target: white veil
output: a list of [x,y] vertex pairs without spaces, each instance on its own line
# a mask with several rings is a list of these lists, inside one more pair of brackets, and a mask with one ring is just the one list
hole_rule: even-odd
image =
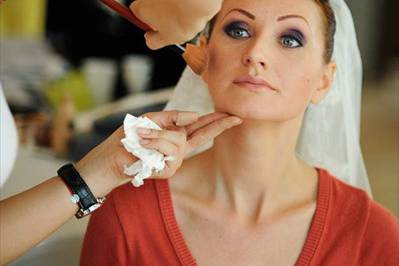
[[[310,104],[305,114],[301,131],[298,139],[296,151],[298,156],[310,165],[325,169],[335,176],[354,186],[366,190],[371,197],[371,191],[360,147],[360,120],[362,77],[362,70],[361,59],[351,13],[344,0],[329,0],[335,13],[336,21],[336,29],[333,58],[337,64],[337,71],[332,88],[324,100],[318,105]],[[202,115],[213,111],[213,104],[206,85],[198,75],[194,74],[188,66],[183,73],[166,108],[168,110],[172,109],[194,111]],[[198,153],[210,147],[212,143],[200,148],[194,153]]]

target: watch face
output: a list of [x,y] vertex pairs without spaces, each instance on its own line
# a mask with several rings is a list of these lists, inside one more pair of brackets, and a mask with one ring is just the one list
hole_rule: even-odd
[[104,203],[106,198],[104,197],[102,197],[97,199],[97,203],[96,203],[92,205],[88,208],[86,210],[80,209],[78,211],[75,215],[78,219],[86,216],[93,212],[97,209]]

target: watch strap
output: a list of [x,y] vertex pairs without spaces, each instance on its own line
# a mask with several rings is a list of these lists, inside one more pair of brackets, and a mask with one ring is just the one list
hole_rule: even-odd
[[73,165],[74,164],[69,163],[61,167],[57,172],[58,174],[73,194],[73,197],[78,197],[77,203],[82,211],[88,210],[94,205],[99,203],[89,188],[86,183],[78,172]]

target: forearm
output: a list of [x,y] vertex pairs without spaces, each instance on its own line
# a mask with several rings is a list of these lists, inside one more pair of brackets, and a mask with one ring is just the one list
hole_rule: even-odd
[[[73,203],[70,199],[71,193],[60,177],[54,177],[28,190],[8,198],[4,200],[0,201],[0,265],[6,264],[26,252],[42,240],[47,237],[61,226],[73,216],[78,210],[78,205]],[[137,159],[126,151],[120,143],[120,141],[124,136],[123,128],[119,128],[112,135],[86,155],[83,159],[76,163],[76,168],[96,198],[104,196],[116,187],[124,183],[128,182],[131,178],[123,174],[123,166],[133,164]]]
[[28,190],[6,199],[0,202],[0,265],[8,263],[30,249],[57,229],[62,225],[77,212],[78,206],[70,201],[70,192],[59,177],[54,177]]
[[[78,210],[78,205],[73,203],[70,199],[72,194],[59,176],[50,179],[28,190],[8,198],[4,200],[0,201],[0,265],[10,262],[29,250],[42,240],[46,238],[72,217]],[[76,167],[95,197],[99,197],[104,196],[117,186],[130,180],[118,177],[113,177],[109,174],[94,170],[99,167],[92,164],[86,158],[77,163]]]

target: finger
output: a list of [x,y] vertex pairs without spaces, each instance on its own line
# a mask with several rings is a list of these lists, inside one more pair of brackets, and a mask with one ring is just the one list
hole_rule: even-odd
[[137,131],[138,135],[143,138],[148,139],[153,139],[160,138],[170,142],[176,145],[176,146],[180,146],[186,142],[186,135],[184,132],[178,131],[164,130],[160,130],[144,128],[138,128]]
[[190,137],[188,141],[191,149],[192,148],[193,149],[204,144],[213,139],[227,129],[231,128],[238,125],[242,123],[241,119],[237,117],[231,117],[231,116],[213,122],[204,127],[199,129],[193,133]]
[[152,175],[154,177],[163,178],[167,178],[172,176],[173,174],[172,168],[170,166],[166,165],[165,165],[164,169],[161,171],[160,172],[154,171]]
[[147,117],[157,123],[161,128],[165,128],[176,125],[179,126],[184,126],[192,123],[198,120],[198,113],[194,112],[184,111],[170,110],[172,111],[152,112],[148,113],[143,116]]
[[[182,162],[175,159],[173,160],[166,160],[166,158],[165,159],[165,166],[163,170],[159,172],[154,171],[153,176],[160,177],[165,177],[167,178],[173,176],[176,171],[180,166]],[[167,157],[171,157],[172,156],[167,156]]]
[[144,36],[145,37],[146,45],[152,50],[156,50],[164,47],[168,45],[168,42],[165,40],[164,39],[160,33],[161,32],[155,31],[147,31]]
[[129,6],[129,8],[134,15],[139,19],[144,22],[143,19],[141,11],[140,4],[141,0],[135,0],[137,1],[133,1]]
[[129,8],[134,15],[135,16],[143,23],[148,25],[152,31],[158,31],[157,27],[154,25],[150,23],[158,20],[154,20],[154,15],[147,7],[146,9],[146,4],[142,4],[144,3],[140,0],[135,0],[130,4]]
[[172,177],[180,167],[182,163],[182,160],[175,159],[173,160],[165,161],[165,166],[163,170],[161,172],[157,173],[157,176],[166,177]]
[[161,153],[167,156],[176,156],[178,153],[178,147],[175,145],[163,139],[154,139],[148,140],[150,139],[145,139],[140,141],[140,144],[145,148],[156,150]]
[[200,117],[196,122],[189,125],[185,127],[186,129],[187,135],[189,136],[195,131],[219,119],[230,116],[226,113],[214,112]]

